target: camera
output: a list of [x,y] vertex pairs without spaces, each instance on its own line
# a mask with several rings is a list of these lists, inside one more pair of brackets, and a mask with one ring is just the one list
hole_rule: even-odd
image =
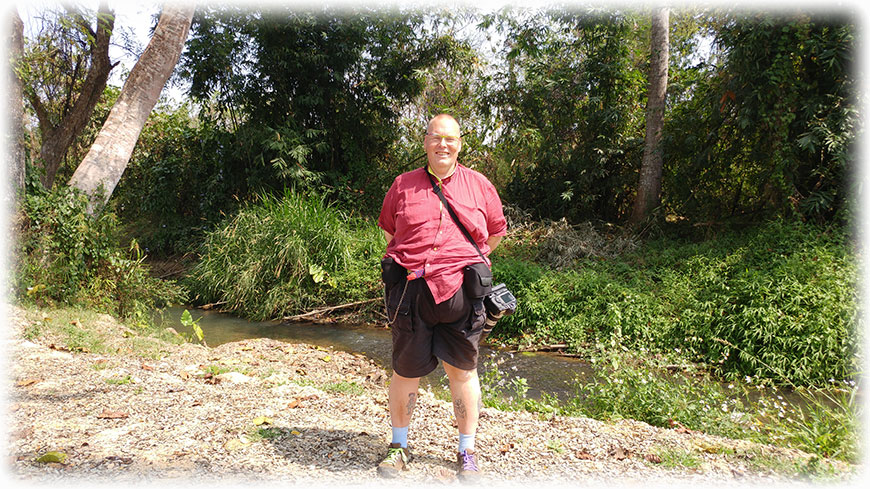
[[486,311],[486,318],[484,328],[483,339],[491,332],[498,320],[515,312],[517,305],[517,301],[513,294],[510,292],[503,282],[494,286],[489,294],[483,300]]

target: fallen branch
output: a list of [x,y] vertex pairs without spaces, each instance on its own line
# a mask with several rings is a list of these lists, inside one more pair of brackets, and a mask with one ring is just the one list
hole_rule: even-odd
[[310,311],[302,314],[291,316],[282,317],[283,320],[294,321],[302,319],[319,314],[340,309],[348,308],[378,301],[383,300],[382,298],[375,298],[356,302],[338,305]]
[[207,310],[209,310],[217,306],[223,305],[227,304],[227,301],[221,301],[213,303],[207,304],[200,306],[200,309]]

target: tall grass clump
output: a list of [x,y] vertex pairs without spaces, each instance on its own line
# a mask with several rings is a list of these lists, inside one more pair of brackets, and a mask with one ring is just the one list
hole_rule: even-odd
[[791,381],[797,385],[826,385],[854,378],[859,371],[857,317],[858,308],[857,261],[844,232],[801,223],[775,221],[740,231],[726,232],[711,240],[696,242],[667,238],[655,239],[623,254],[580,258],[570,267],[556,268],[545,262],[527,263],[516,249],[494,259],[494,279],[506,282],[518,298],[519,308],[515,314],[500,321],[493,335],[506,342],[565,343],[572,351],[583,352],[594,345],[625,346],[634,350],[646,348],[655,354],[672,355],[707,365],[726,378],[757,377]]
[[218,225],[215,230],[207,234],[201,247],[199,259],[187,278],[190,289],[203,302],[224,303],[224,308],[251,319],[262,320],[303,312],[319,307],[375,298],[380,292],[379,258],[384,248],[383,235],[374,223],[351,217],[325,201],[324,197],[313,193],[307,194],[287,189],[282,196],[264,195]]
[[149,324],[153,308],[184,301],[184,289],[174,282],[162,280],[152,277],[135,240],[124,244],[115,214],[105,211],[96,217],[87,213],[87,197],[65,185],[49,192],[36,186],[29,189],[15,215],[16,236],[12,278],[14,294],[19,302],[44,307],[61,307],[68,306],[89,308],[144,324]]

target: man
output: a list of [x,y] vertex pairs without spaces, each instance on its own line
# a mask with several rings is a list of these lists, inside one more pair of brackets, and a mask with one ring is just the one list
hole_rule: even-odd
[[481,174],[457,163],[462,144],[459,124],[452,116],[441,113],[429,122],[424,142],[428,163],[426,167],[407,172],[397,177],[385,197],[378,224],[384,232],[388,245],[382,262],[388,318],[392,331],[393,352],[392,366],[394,371],[389,388],[389,405],[393,438],[386,459],[377,467],[380,476],[393,477],[406,468],[410,455],[408,448],[408,429],[416,401],[420,377],[425,376],[436,368],[440,359],[447,374],[459,431],[458,476],[461,480],[474,480],[480,471],[474,448],[481,398],[477,367],[479,343],[485,320],[485,312],[481,297],[472,297],[463,289],[463,279],[465,266],[483,262],[487,271],[490,265],[464,236],[433,189],[433,180],[439,187],[484,256],[496,248],[507,229],[500,199],[493,185]]

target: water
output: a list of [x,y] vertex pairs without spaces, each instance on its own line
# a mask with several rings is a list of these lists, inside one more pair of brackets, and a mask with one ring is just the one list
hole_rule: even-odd
[[[289,343],[303,343],[353,353],[364,354],[391,374],[391,333],[387,328],[341,324],[316,324],[307,322],[266,321],[260,322],[250,321],[216,311],[189,308],[192,318],[198,321],[208,345],[214,347],[225,343],[255,338],[268,338]],[[496,364],[507,383],[516,378],[525,378],[528,388],[527,397],[540,399],[542,393],[553,395],[563,400],[573,397],[575,391],[573,387],[581,378],[588,382],[595,377],[589,364],[579,359],[543,352],[512,353],[491,349],[484,345],[481,349],[478,371],[482,376]],[[186,308],[172,307],[163,311],[158,319],[164,327],[172,327],[186,336],[193,337],[192,331],[183,327],[179,319]],[[446,375],[441,365],[433,372],[422,379],[420,383],[437,391],[445,391],[447,386]],[[803,406],[807,403],[798,394],[782,388],[773,394],[780,395],[794,405]],[[735,392],[735,396],[754,405],[762,391],[751,391],[748,398]],[[675,376],[675,381],[686,381],[681,376]],[[821,395],[820,400],[824,401],[826,397]]]
[[[250,321],[216,311],[202,310],[190,308],[191,317],[202,327],[205,342],[211,347],[231,342],[254,338],[268,338],[289,343],[303,343],[353,353],[364,354],[391,374],[391,332],[385,328],[339,324],[317,324],[306,322],[265,321],[261,322]],[[539,399],[542,392],[566,399],[574,393],[573,387],[578,376],[591,377],[592,370],[588,364],[578,359],[547,353],[508,353],[481,346],[479,369],[481,375],[495,363],[508,382],[514,378],[525,378],[528,385],[527,397]],[[192,331],[182,326],[180,319],[185,307],[172,307],[163,311],[159,320],[164,327],[172,327],[184,335],[192,336]],[[446,375],[440,365],[435,371],[422,379],[422,383],[436,389],[442,389],[446,384]]]

